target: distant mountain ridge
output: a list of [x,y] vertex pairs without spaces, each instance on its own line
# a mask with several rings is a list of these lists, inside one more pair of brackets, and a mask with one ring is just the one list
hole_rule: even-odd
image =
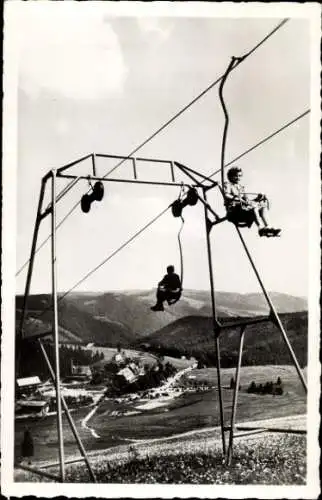
[[[215,347],[212,317],[188,316],[177,320],[156,332],[152,333],[144,338],[144,345],[156,348],[161,352],[175,350],[179,353],[215,362]],[[280,331],[270,320],[262,323],[246,326],[242,363],[248,365],[285,364],[290,364],[291,358]],[[281,313],[280,318],[287,333],[288,338],[299,361],[302,366],[307,365],[307,336],[308,316],[307,312]],[[220,344],[222,364],[225,367],[233,366],[237,361],[240,332],[240,327],[236,326],[223,330],[220,335]],[[225,323],[225,319],[221,320]]]
[[[181,300],[171,307],[166,307],[166,311],[157,313],[150,311],[150,306],[155,303],[155,290],[128,290],[102,293],[98,292],[74,292],[59,301],[59,314],[60,340],[66,342],[94,342],[101,345],[115,346],[119,343],[124,346],[129,346],[141,339],[182,318],[195,316],[210,317],[212,313],[209,292],[200,290],[184,290]],[[268,311],[264,297],[260,294],[241,294],[226,292],[216,292],[216,301],[219,317],[266,315]],[[26,323],[26,335],[30,334],[36,328],[38,332],[51,331],[51,312],[49,308],[51,301],[51,294],[30,295],[28,302],[28,315],[29,319]],[[272,292],[270,296],[276,308],[279,313],[293,313],[307,310],[307,301],[303,298]],[[16,299],[16,317],[19,321],[24,297],[18,295]]]

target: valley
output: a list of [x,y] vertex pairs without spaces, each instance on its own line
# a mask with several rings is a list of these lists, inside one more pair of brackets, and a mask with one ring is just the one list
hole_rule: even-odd
[[[121,293],[91,294],[75,293],[59,303],[59,331],[62,369],[65,377],[69,372],[71,358],[80,365],[86,365],[92,373],[92,381],[80,381],[74,386],[63,379],[65,385],[88,393],[92,402],[86,406],[75,404],[70,410],[84,447],[90,455],[109,452],[121,448],[127,450],[131,445],[162,440],[185,439],[188,445],[195,432],[197,441],[200,431],[204,437],[209,432],[220,440],[220,420],[213,330],[208,292],[186,290],[181,301],[163,313],[154,313],[148,309],[154,298],[154,292],[132,291]],[[306,397],[279,332],[271,322],[247,326],[243,355],[236,422],[241,423],[306,414]],[[27,426],[33,436],[34,444],[33,464],[39,464],[58,461],[58,441],[56,415],[52,410],[48,415],[41,417],[26,417],[15,420],[15,459],[19,460],[21,443]],[[292,345],[306,376],[307,352],[307,305],[304,299],[276,294],[277,306]],[[222,386],[225,425],[229,426],[233,393],[231,382],[234,377],[238,351],[238,328],[232,327],[224,331],[220,339]],[[262,302],[256,294],[243,295],[219,293],[217,297],[222,322],[266,314]],[[34,332],[49,333],[44,339],[47,351],[52,357],[51,318],[48,310],[50,295],[30,296],[26,337]],[[43,380],[49,375],[35,342],[31,341],[24,346],[22,377],[38,375]],[[64,449],[66,460],[79,456],[78,448],[65,416],[63,416]],[[129,393],[124,385],[116,386],[111,381],[116,373],[125,373],[131,367],[136,378]],[[263,387],[274,384],[279,377],[282,381],[283,390],[280,395],[262,392],[256,394],[247,391],[252,383]],[[159,380],[153,372],[166,367],[164,378]],[[17,297],[17,321],[21,312],[21,298]],[[145,378],[144,384],[138,384],[136,372]],[[122,354],[120,363],[116,362],[118,354]]]
[[[168,387],[167,396],[161,396],[153,400],[163,404],[143,406],[147,403],[147,397],[140,394],[134,399],[127,396],[114,399],[102,399],[94,413],[93,407],[81,408],[72,410],[72,415],[86,450],[90,452],[113,448],[120,445],[127,445],[149,439],[168,438],[190,432],[219,426],[219,411],[215,369],[205,369],[199,370],[194,368],[186,372],[179,381],[183,388],[182,392],[172,394]],[[243,422],[294,415],[300,415],[306,413],[306,400],[294,369],[289,366],[265,366],[263,367],[242,367],[237,416],[237,422]],[[34,462],[40,462],[58,459],[58,450],[56,417],[52,415],[41,419],[30,419],[16,422],[15,431],[15,456],[19,456],[23,432],[27,424],[34,438],[35,448]],[[285,390],[282,396],[248,394],[246,389],[253,380],[257,382],[274,379],[280,375]],[[229,422],[233,391],[229,390],[229,382],[234,373],[233,369],[222,369],[223,396],[226,425]],[[64,417],[63,421],[66,458],[78,455],[78,450],[68,424]],[[208,389],[199,391],[189,387],[190,382],[197,379]],[[86,422],[86,426],[81,424],[91,411],[91,417]]]

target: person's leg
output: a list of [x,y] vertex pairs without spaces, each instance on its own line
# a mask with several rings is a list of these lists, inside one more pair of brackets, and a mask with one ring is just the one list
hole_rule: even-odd
[[254,217],[254,221],[257,226],[259,229],[267,227],[266,226],[266,224],[261,215],[261,209],[257,208],[259,207],[254,207],[253,210]]
[[159,304],[162,304],[165,299],[166,301],[167,292],[163,289],[158,288],[156,296],[158,305]]
[[266,206],[259,208],[259,213],[262,220],[265,226],[264,232],[265,230],[266,235],[271,236],[278,236],[281,231],[280,229],[275,228],[270,225],[268,215],[268,211],[267,206]]
[[269,227],[269,224],[268,211],[266,207],[262,207],[258,209],[258,214],[261,219],[263,223],[264,227]]
[[157,289],[156,298],[157,302],[155,306],[151,307],[151,310],[157,311],[160,310],[164,310],[163,305],[163,301],[166,300],[166,294],[165,290],[159,288]]
[[255,222],[258,228],[258,232],[259,236],[266,236],[269,228],[268,227],[268,223],[267,212],[266,214],[265,208],[256,206],[253,208],[254,218]]

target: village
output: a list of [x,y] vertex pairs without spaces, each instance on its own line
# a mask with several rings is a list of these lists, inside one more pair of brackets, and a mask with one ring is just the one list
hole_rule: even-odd
[[[209,386],[204,383],[189,382],[189,376],[183,383],[181,378],[197,366],[197,361],[192,358],[185,368],[177,370],[169,361],[162,361],[156,357],[153,364],[144,363],[140,356],[129,357],[125,352],[118,348],[113,356],[107,361],[101,360],[90,366],[77,364],[71,358],[70,367],[70,374],[61,378],[61,392],[70,410],[86,407],[96,406],[104,399],[111,399],[117,403],[137,402],[136,410],[140,411],[156,408],[165,404],[186,392],[210,390]],[[15,416],[16,420],[42,418],[56,413],[56,394],[54,385],[51,380],[42,381],[38,375],[17,379],[17,394],[15,408]]]

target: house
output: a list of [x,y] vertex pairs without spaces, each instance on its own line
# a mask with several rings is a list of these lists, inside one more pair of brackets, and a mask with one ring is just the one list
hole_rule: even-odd
[[30,377],[21,378],[17,379],[17,395],[18,397],[24,394],[25,395],[30,395],[40,388],[41,382],[38,376],[32,376]]
[[114,361],[118,364],[124,363],[125,361],[123,354],[121,352],[117,352],[114,357]]
[[28,400],[24,401],[22,400],[18,400],[15,406],[15,415],[17,416],[24,415],[22,416],[31,415],[41,417],[46,415],[49,411],[49,402],[42,400]]
[[134,382],[137,378],[137,377],[129,367],[126,367],[122,369],[116,374],[122,376],[130,383]]
[[73,366],[72,371],[72,375],[78,375],[86,377],[90,377],[91,375],[91,370],[89,366],[79,365],[77,366]]
[[135,375],[138,375],[140,371],[140,369],[138,365],[136,363],[132,362],[128,365],[128,366]]
[[86,365],[75,365],[73,364],[73,360],[71,360],[71,375],[65,377],[65,381],[87,381],[92,377],[92,373],[90,367]]

